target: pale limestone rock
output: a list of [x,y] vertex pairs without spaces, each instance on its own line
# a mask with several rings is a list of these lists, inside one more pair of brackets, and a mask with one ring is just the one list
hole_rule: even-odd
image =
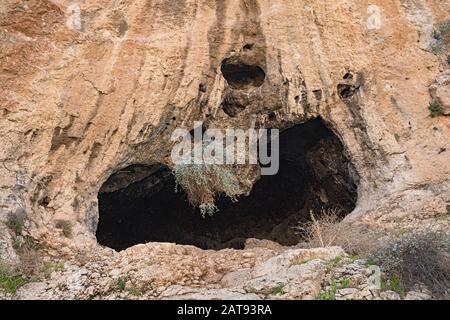
[[401,299],[400,295],[396,292],[388,290],[389,291],[384,291],[380,293],[380,295],[381,299],[386,300],[401,300]]
[[16,253],[11,244],[12,244],[12,237],[10,233],[7,229],[6,225],[0,222],[0,254],[1,260],[5,263],[10,263],[14,264],[19,262],[19,258]]
[[283,249],[283,246],[275,242],[268,240],[263,240],[251,238],[246,240],[245,245],[245,249],[249,249],[258,247],[270,249],[278,251]]
[[174,288],[170,287],[159,297],[163,300],[260,300],[261,298],[257,295],[253,293],[248,293],[243,290],[217,289],[210,289],[208,290],[196,288]]
[[422,292],[410,291],[406,293],[405,300],[429,300],[432,298],[429,294]]
[[[319,115],[328,123],[341,139],[360,177],[358,206],[352,216],[378,211],[377,207],[394,202],[393,198],[436,185],[429,197],[449,197],[448,183],[450,173],[445,152],[438,154],[439,149],[450,150],[448,119],[430,119],[427,108],[430,99],[427,86],[447,66],[427,48],[433,27],[448,17],[449,2],[381,1],[375,4],[353,0],[344,3],[337,1],[251,1],[248,8],[237,1],[225,2],[208,0],[204,3],[193,0],[147,8],[145,1],[123,2],[110,7],[100,0],[69,7],[66,1],[32,1],[26,6],[16,0],[1,3],[0,22],[10,27],[0,29],[2,50],[0,100],[3,115],[0,120],[1,159],[6,165],[0,167],[1,182],[0,199],[7,199],[2,210],[12,212],[22,201],[32,223],[29,232],[51,250],[66,248],[64,254],[96,246],[94,234],[98,219],[97,192],[111,173],[132,163],[161,163],[171,165],[167,157],[171,150],[170,133],[179,125],[189,125],[208,114],[211,127],[247,127],[256,121],[271,126],[265,111],[277,107],[277,125],[303,122]],[[231,119],[220,107],[221,100],[231,92],[220,72],[221,61],[229,57],[260,64],[266,75],[262,86],[253,92],[247,108]],[[348,71],[360,76],[355,102],[340,98],[337,88]],[[66,219],[74,222],[75,238],[67,243],[52,228],[54,219]],[[250,188],[256,178],[255,173],[242,174],[242,183]],[[302,90],[306,98],[303,105],[294,99]],[[443,105],[447,103],[442,92],[448,91],[443,87],[439,92]],[[320,102],[312,93],[322,91]],[[252,44],[250,52],[243,50],[246,44]],[[404,212],[421,211],[421,206]]]
[[450,115],[450,83],[444,86],[439,86],[436,91],[436,96],[437,100],[441,106],[445,115]]
[[[130,299],[258,299],[266,298],[272,299],[314,299],[320,291],[321,285],[326,267],[326,260],[332,259],[343,250],[335,247],[309,250],[301,249],[293,249],[281,254],[275,253],[271,250],[258,248],[244,251],[234,250],[225,250],[214,252],[208,252],[189,246],[170,245],[174,250],[166,246],[168,254],[161,250],[161,244],[150,244],[122,252],[105,262],[91,262],[80,268],[66,263],[64,270],[52,273],[51,277],[44,281],[30,283],[20,288],[15,298],[22,299],[107,299],[111,298]],[[239,261],[255,255],[261,257],[252,268],[243,268]],[[294,264],[299,255],[311,257],[311,261],[301,264]],[[118,286],[119,279],[126,280],[124,289]],[[133,251],[133,261],[128,260],[130,251]],[[98,274],[107,276],[98,278]],[[126,266],[133,265],[131,270]],[[274,287],[280,287],[276,292]]]

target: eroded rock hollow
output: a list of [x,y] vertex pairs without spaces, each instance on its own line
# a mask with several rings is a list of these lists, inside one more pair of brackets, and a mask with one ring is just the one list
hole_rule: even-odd
[[218,205],[219,211],[212,216],[201,217],[198,209],[191,207],[181,189],[177,194],[174,176],[169,168],[162,166],[146,166],[134,165],[123,169],[111,176],[99,192],[99,222],[97,234],[98,243],[120,250],[135,244],[158,241],[193,245],[206,249],[219,249],[228,248],[243,249],[247,238],[267,239],[286,245],[294,245],[303,239],[297,227],[309,219],[310,210],[317,213],[319,219],[321,210],[331,209],[339,211],[342,217],[354,210],[357,194],[356,185],[357,177],[353,166],[345,155],[341,142],[324,124],[322,120],[316,119],[292,127],[282,131],[280,138],[280,170],[275,176],[263,176],[254,185],[248,196],[242,196],[236,204],[225,197],[219,198]]

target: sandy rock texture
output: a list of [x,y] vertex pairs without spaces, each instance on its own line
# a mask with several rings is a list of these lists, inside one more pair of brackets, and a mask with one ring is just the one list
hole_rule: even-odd
[[[105,263],[116,263],[115,254],[97,244],[95,236],[98,220],[97,193],[111,174],[131,164],[163,164],[170,167],[171,135],[176,127],[192,128],[194,121],[202,120],[210,128],[285,127],[320,116],[340,139],[359,176],[357,208],[346,219],[396,228],[398,221],[421,226],[421,220],[440,215],[447,219],[450,196],[450,142],[448,41],[443,37],[437,53],[433,31],[450,18],[450,2],[437,0],[346,0],[340,1],[270,0],[142,0],[130,1],[2,0],[0,7],[0,220],[6,223],[10,214],[26,215],[24,230],[51,255],[65,258],[92,251],[104,255]],[[264,252],[272,258],[254,267],[258,254],[247,259],[251,272],[230,268],[226,273],[241,272],[246,287],[254,287],[256,295],[270,294],[268,287],[279,281],[295,286],[298,273],[307,267],[317,274],[324,271],[313,263],[289,267],[282,280],[271,265],[265,276],[268,283],[261,283],[253,273],[264,273],[267,264],[278,263],[291,253]],[[164,279],[175,275],[168,272],[157,277],[162,283],[153,282],[155,297],[196,296],[196,290],[186,288],[205,277],[215,277],[208,268],[188,273],[198,277],[185,280],[183,289],[168,289]],[[175,246],[158,245],[158,263],[165,261],[167,250],[180,250],[176,257],[211,255],[223,256],[252,254],[252,250],[239,253],[202,252]],[[242,86],[225,80],[224,75],[236,66],[254,66],[255,80]],[[0,222],[0,255],[3,260],[16,261],[11,232]],[[92,281],[78,268],[64,286],[74,286],[66,297],[96,297],[96,291],[79,293],[79,280]],[[156,259],[153,255],[135,254],[134,250],[145,250],[138,246],[120,254],[119,262],[132,265],[133,259]],[[249,295],[241,288],[225,292],[219,287],[209,292],[210,297]],[[291,291],[304,298],[319,290],[313,282],[310,287]],[[241,175],[241,183],[249,190],[258,176],[250,173]],[[431,101],[438,101],[443,111],[439,116],[431,117],[429,107]],[[64,235],[56,221],[67,221],[72,227],[70,238]],[[150,275],[163,270],[154,264]],[[106,281],[99,286],[113,286]],[[183,270],[175,273],[183,278]]]

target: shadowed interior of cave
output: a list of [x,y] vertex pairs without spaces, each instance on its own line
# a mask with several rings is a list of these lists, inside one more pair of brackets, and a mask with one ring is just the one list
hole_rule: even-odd
[[250,195],[240,197],[238,202],[234,203],[225,198],[218,199],[217,204],[220,211],[211,216],[202,217],[197,209],[191,207],[182,191],[175,192],[175,180],[170,170],[162,166],[133,165],[119,171],[112,175],[104,184],[99,193],[99,221],[96,235],[99,243],[117,250],[121,250],[139,243],[154,242],[167,242],[192,245],[205,249],[218,249],[229,248],[242,249],[247,238],[268,239],[284,245],[294,245],[300,241],[302,235],[294,228],[309,219],[309,211],[314,210],[318,214],[324,209],[331,208],[341,210],[343,216],[354,209],[357,197],[356,183],[358,178],[350,162],[346,157],[340,140],[324,124],[320,118],[280,131],[280,168],[278,174],[271,176],[264,176],[255,183]]
[[232,63],[226,58],[221,65],[221,71],[228,84],[235,89],[245,89],[251,87],[258,87],[262,85],[265,79],[265,73],[262,68],[256,65],[249,65],[242,63]]

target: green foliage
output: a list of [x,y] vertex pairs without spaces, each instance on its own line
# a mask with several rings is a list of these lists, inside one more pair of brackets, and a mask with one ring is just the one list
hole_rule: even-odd
[[142,293],[140,289],[135,286],[133,286],[127,289],[127,290],[130,294],[134,296],[138,296],[142,295]]
[[428,108],[430,113],[430,117],[434,118],[437,117],[441,116],[444,114],[441,106],[438,101],[434,100],[432,100],[429,104]]
[[59,271],[64,270],[64,263],[60,262],[56,263],[50,262],[44,262],[43,266],[42,270],[43,269],[44,274],[48,276],[49,275],[54,271]]
[[211,215],[218,211],[214,203],[215,196],[220,193],[225,195],[233,201],[237,201],[237,197],[240,193],[239,181],[229,165],[188,164],[177,164],[174,169],[174,174],[177,186],[181,186],[186,193],[190,203],[194,206],[198,206],[203,216],[207,214]]
[[337,265],[338,264],[342,261],[343,257],[342,256],[338,256],[334,258],[331,262],[333,265]]
[[332,280],[330,287],[327,291],[323,292],[322,292],[317,296],[317,300],[335,300],[335,298],[337,290],[342,289],[349,288],[350,286],[350,279],[346,277],[343,278],[339,280],[341,281]]
[[12,269],[2,265],[0,265],[0,287],[7,293],[11,294],[15,294],[18,288],[23,285],[27,283],[27,280],[23,277],[19,275],[15,275]]
[[324,292],[322,292],[318,295],[317,299],[320,300],[335,300],[335,297],[337,289],[338,289],[337,284],[335,280],[332,280],[332,282],[330,286],[330,289]]
[[117,281],[117,286],[120,291],[124,291],[126,288],[126,279],[124,278],[119,278]]
[[21,235],[23,230],[24,222],[24,218],[18,214],[10,213],[8,216],[6,224],[10,230],[11,229],[16,235]]
[[55,223],[55,227],[62,230],[63,235],[67,238],[71,238],[73,234],[72,229],[72,224],[70,221],[66,220],[56,220]]
[[285,294],[284,290],[285,284],[280,282],[281,283],[277,283],[279,284],[273,288],[271,293],[273,294],[271,295],[281,295]]
[[348,261],[351,263],[355,262],[356,260],[360,259],[360,256],[358,255],[351,255],[347,257]]
[[402,284],[401,280],[394,276],[390,278],[382,281],[381,284],[381,290],[385,291],[388,290],[393,291],[397,293],[401,296],[404,296],[405,292],[405,290]]
[[310,259],[304,259],[306,260],[299,259],[298,260],[294,260],[292,263],[292,265],[303,265],[311,261]]
[[317,297],[317,300],[335,300],[335,297],[333,293],[329,291],[325,292],[321,292]]
[[350,279],[345,277],[344,278],[340,280],[340,282],[338,286],[339,289],[342,289],[349,288],[350,284]]
[[450,251],[448,235],[440,233],[432,232],[422,233],[406,233],[391,240],[378,250],[373,252],[370,257],[382,270],[390,280],[389,287],[394,291],[411,289],[417,284],[422,283],[437,296],[445,295],[450,285]]
[[449,40],[450,38],[450,19],[445,21],[444,21],[440,23],[439,28],[440,37],[446,40]]
[[450,40],[450,20],[446,20],[446,21],[441,22],[437,29],[433,31],[432,36],[433,40],[430,45],[430,48],[433,53],[437,55],[440,54],[447,52],[447,46]]

